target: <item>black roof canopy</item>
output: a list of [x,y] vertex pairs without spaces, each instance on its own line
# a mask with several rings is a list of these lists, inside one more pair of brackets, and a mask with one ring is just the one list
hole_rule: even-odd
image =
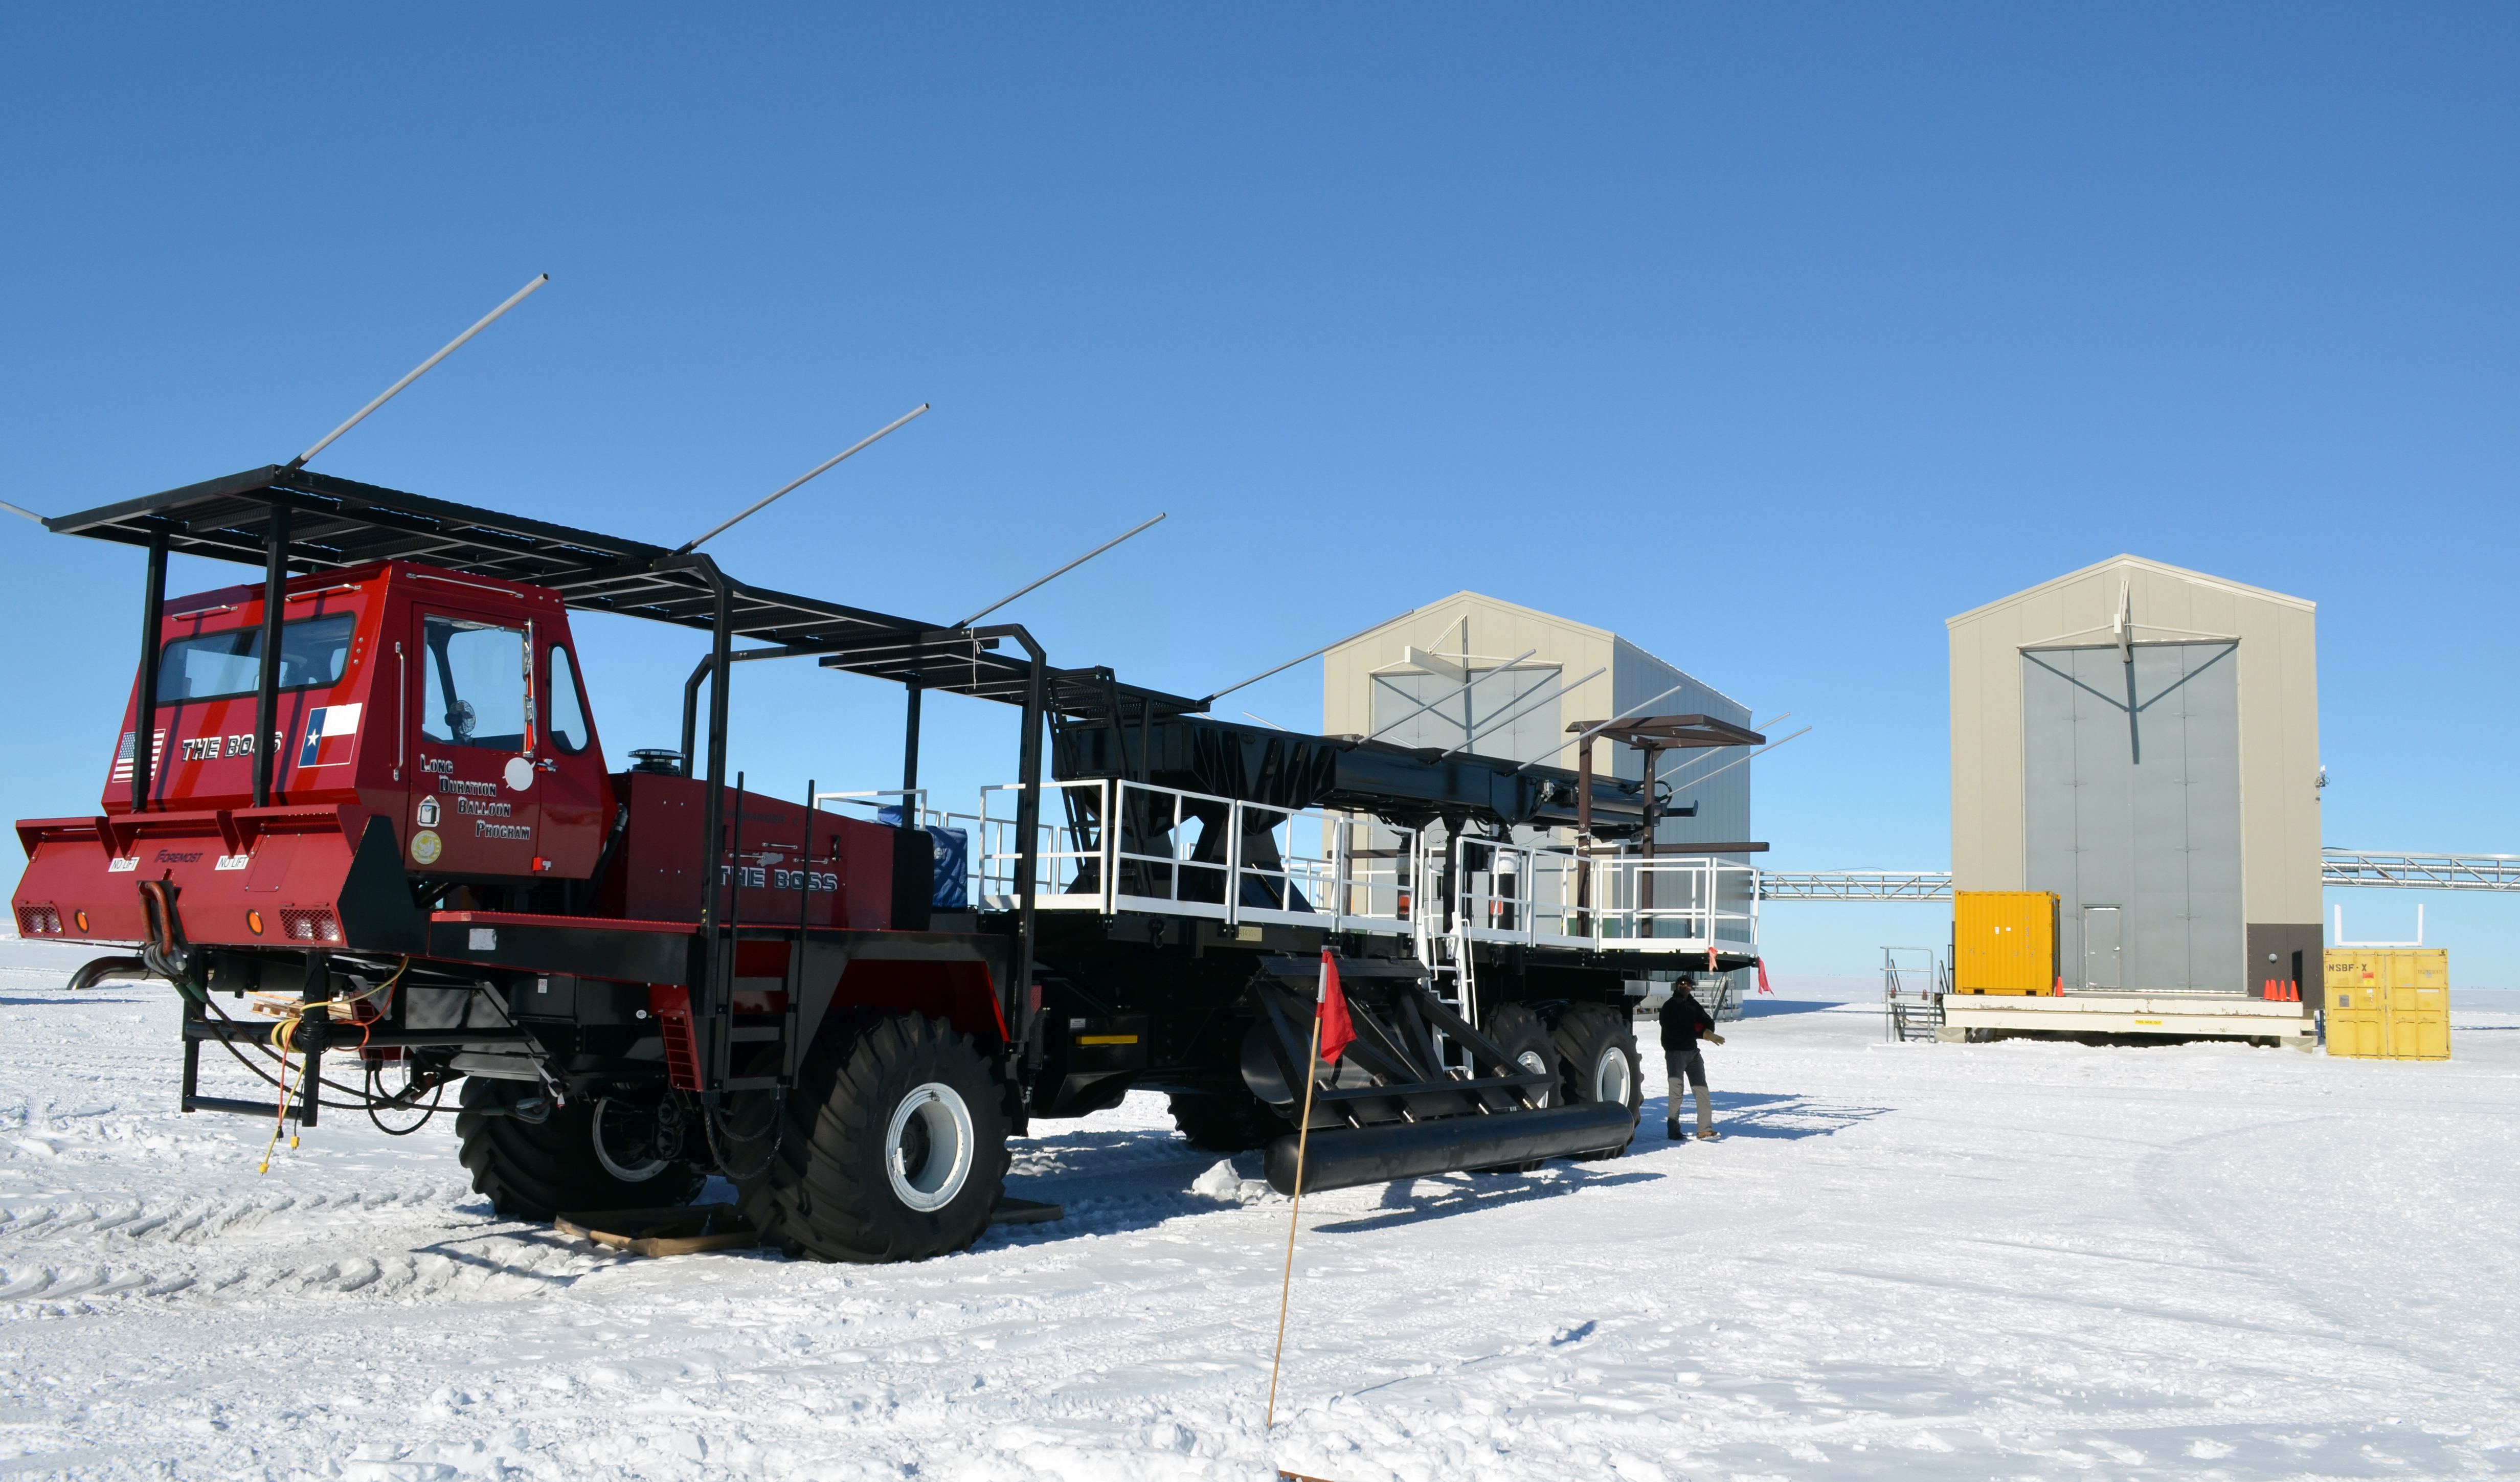
[[[274,510],[290,511],[287,563],[292,572],[317,572],[396,560],[555,590],[571,608],[646,618],[708,632],[714,627],[716,594],[703,568],[665,547],[275,465],[43,521],[53,531],[146,547],[162,534],[170,552],[262,566]],[[1030,665],[1022,654],[997,652],[995,638],[730,580],[735,636],[822,657],[825,666],[983,698],[1021,704]],[[1048,702],[1054,712],[1101,714],[1119,698],[1159,715],[1198,712],[1203,702],[1115,682],[1106,670],[1053,670]]]

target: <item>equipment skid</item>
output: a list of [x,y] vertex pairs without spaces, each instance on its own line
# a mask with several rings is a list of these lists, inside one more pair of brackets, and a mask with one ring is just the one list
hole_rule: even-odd
[[[272,467],[46,521],[50,528],[145,550],[139,671],[121,722],[98,748],[104,787],[95,813],[18,823],[28,865],[12,902],[22,936],[112,947],[73,977],[162,980],[182,1001],[182,1109],[318,1123],[324,1110],[362,1112],[398,1133],[453,1100],[466,1167],[503,1212],[538,1219],[679,1206],[723,1173],[763,1243],[817,1260],[913,1260],[968,1246],[1000,1204],[1011,1136],[1152,1089],[1200,1146],[1267,1149],[1272,1182],[1292,1185],[1296,1093],[1314,1075],[1309,1188],[1617,1152],[1631,1138],[1642,1091],[1629,1009],[1641,981],[1749,965],[1756,942],[1719,909],[1720,867],[1600,845],[1651,830],[1656,802],[1634,783],[1332,738],[1254,734],[1201,717],[1204,702],[1121,684],[1105,669],[1057,669],[1020,625],[943,627],[734,582],[710,558],[313,473]],[[727,775],[728,691],[746,658],[793,657],[905,686],[913,698],[902,810],[876,821],[749,788]],[[710,650],[687,686],[683,746],[609,766],[569,622],[583,609],[649,618],[707,634]],[[915,786],[920,696],[933,690],[1021,708],[1009,816],[935,814]],[[1312,1065],[1305,1037],[1326,960],[1335,966],[1359,1037],[1335,1065]],[[170,553],[256,563],[260,582],[169,600]],[[203,1051],[265,1087],[255,1100],[204,1093]],[[1533,843],[1581,815],[1587,853]],[[983,833],[967,893],[958,818]]]

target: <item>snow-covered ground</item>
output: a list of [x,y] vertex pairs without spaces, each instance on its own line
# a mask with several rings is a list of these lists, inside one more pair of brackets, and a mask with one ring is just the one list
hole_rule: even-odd
[[1342,1191],[1306,1200],[1277,1431],[1261,1426],[1287,1207],[1175,1140],[1152,1098],[1019,1145],[1019,1193],[1066,1201],[1065,1222],[995,1232],[968,1254],[914,1267],[833,1268],[744,1252],[651,1261],[616,1257],[492,1215],[465,1184],[447,1120],[398,1142],[345,1113],[254,1174],[265,1129],[239,1117],[173,1115],[175,1002],[161,986],[62,992],[68,954],[7,942],[0,965],[0,1476],[1265,1479],[1271,1464],[1340,1481],[1791,1476],[2447,1476],[2520,1469],[2520,995],[2462,995],[2453,1063],[2359,1063],[2272,1050],[1883,1045],[1875,1011],[1786,983],[1712,1053],[1724,1141],[1667,1145],[1657,1098],[1635,1154],[1617,1161]]

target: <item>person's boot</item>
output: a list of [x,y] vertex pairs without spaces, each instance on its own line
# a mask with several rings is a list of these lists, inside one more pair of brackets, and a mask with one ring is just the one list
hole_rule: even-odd
[[1714,1130],[1710,1096],[1705,1087],[1693,1087],[1696,1106],[1696,1137],[1700,1140],[1715,1140],[1718,1135]]
[[1666,1130],[1667,1141],[1675,1144],[1685,1141],[1682,1125],[1679,1119],[1675,1116],[1667,1119]]

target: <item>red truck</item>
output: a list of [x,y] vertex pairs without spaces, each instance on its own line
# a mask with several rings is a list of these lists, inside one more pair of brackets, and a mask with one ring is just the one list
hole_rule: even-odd
[[[137,944],[76,975],[162,978],[182,997],[182,1109],[297,1120],[347,1108],[400,1132],[459,1084],[463,1161],[501,1210],[523,1217],[688,1202],[710,1172],[727,1174],[765,1241],[817,1259],[911,1260],[967,1246],[1001,1202],[1008,1142],[1035,1116],[1079,1115],[1141,1086],[1169,1092],[1186,1132],[1207,1146],[1270,1145],[1272,1179],[1289,1180],[1311,979],[1326,949],[1344,963],[1362,1047],[1321,1079],[1310,1186],[1617,1151],[1631,1137],[1641,1091],[1623,986],[1652,968],[1742,966],[1756,940],[1723,939],[1711,882],[1698,937],[1658,937],[1648,910],[1613,941],[1608,893],[1542,932],[1540,914],[1455,909],[1516,827],[1584,820],[1601,839],[1650,831],[1658,799],[1613,778],[1423,756],[1355,738],[1254,737],[1199,716],[1203,702],[1119,683],[1106,669],[1056,669],[1020,625],[951,629],[734,582],[706,557],[274,466],[46,521],[50,528],[146,551],[140,667],[94,815],[19,822],[28,863],[12,904],[25,938]],[[789,656],[906,685],[914,696],[905,788],[916,787],[918,696],[934,690],[1021,707],[1014,808],[983,900],[941,911],[929,835],[751,791],[725,779],[730,684],[742,660]],[[711,651],[688,688],[684,746],[609,765],[569,623],[572,610],[633,615],[707,632]],[[1411,876],[1384,907],[1350,908],[1362,873],[1301,889],[1266,841],[1315,806],[1408,840]],[[169,600],[165,561],[177,552],[260,564],[260,582]],[[237,1059],[271,1088],[263,1101],[202,1094],[202,1053]],[[1065,823],[1043,818],[1044,731],[1057,737]],[[1707,721],[1657,744],[1744,744],[1758,738]],[[1440,815],[1453,842],[1441,862],[1414,831]],[[1259,759],[1217,784],[1210,764],[1240,747]],[[1148,788],[1175,796],[1171,824],[1146,822]],[[1059,841],[1065,879],[1042,880],[1043,840]]]

